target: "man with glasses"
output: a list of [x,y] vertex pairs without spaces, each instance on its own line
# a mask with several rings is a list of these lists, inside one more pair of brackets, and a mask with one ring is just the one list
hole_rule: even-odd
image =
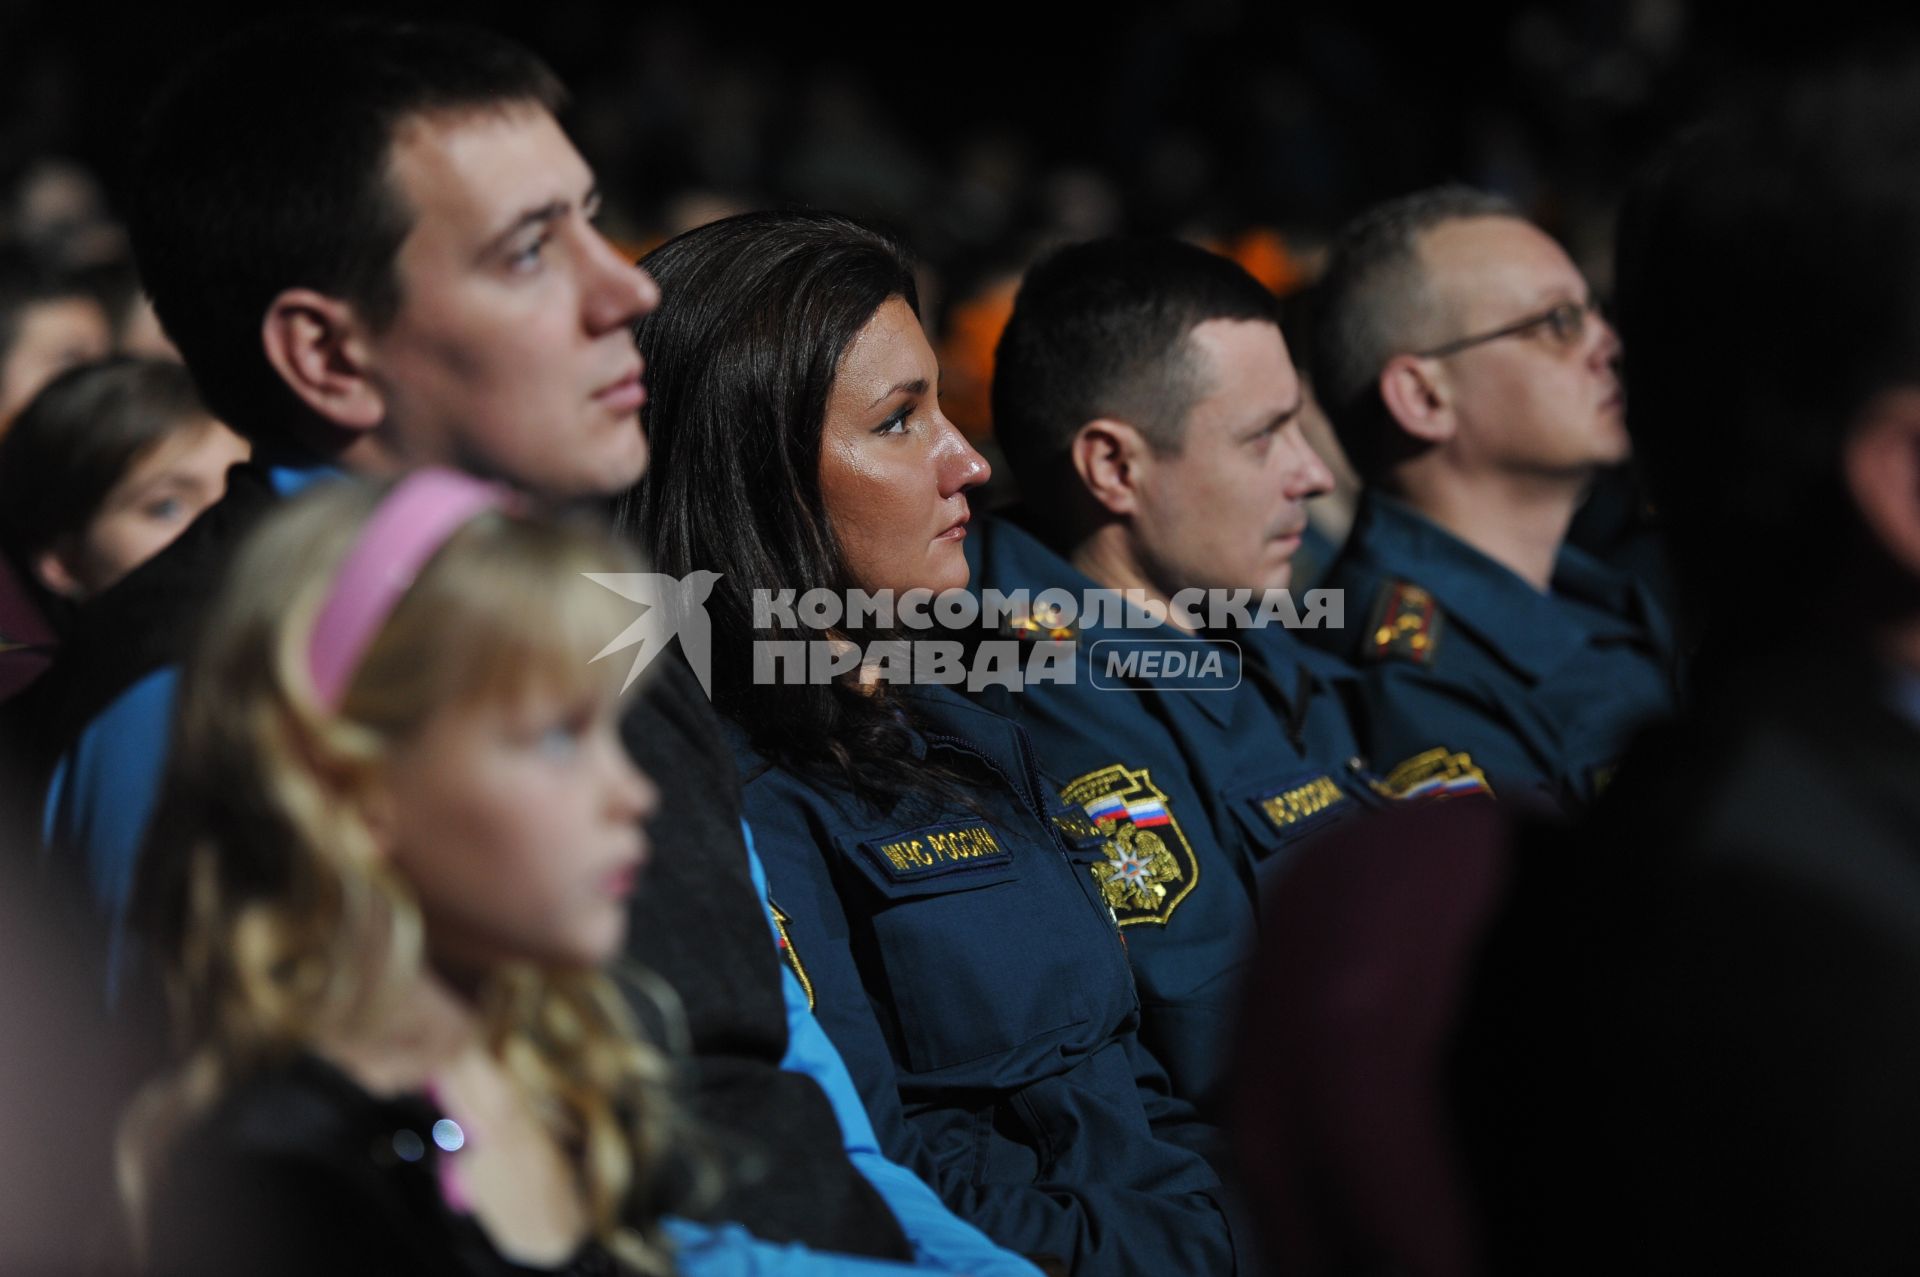
[[1576,813],[1597,795],[1634,730],[1672,708],[1671,641],[1666,620],[1641,586],[1564,543],[1569,524],[1595,474],[1628,456],[1616,341],[1579,271],[1555,242],[1500,199],[1464,188],[1446,187],[1406,196],[1366,212],[1341,231],[1321,288],[1312,357],[1315,389],[1366,489],[1349,541],[1324,584],[1346,590],[1347,627],[1302,633],[1364,668],[1368,724],[1383,758],[1439,737],[1470,753],[1500,796]]

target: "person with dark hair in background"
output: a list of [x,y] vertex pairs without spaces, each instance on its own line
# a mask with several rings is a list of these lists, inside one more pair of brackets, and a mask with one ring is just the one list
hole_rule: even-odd
[[1500,797],[1577,813],[1603,788],[1633,732],[1673,711],[1674,645],[1666,617],[1643,585],[1565,544],[1567,529],[1593,477],[1628,454],[1616,338],[1565,251],[1501,200],[1466,188],[1443,187],[1399,198],[1362,214],[1341,231],[1319,289],[1312,360],[1314,388],[1366,490],[1347,543],[1323,584],[1346,591],[1348,625],[1308,636],[1366,670],[1368,728],[1387,751],[1415,748],[1436,734],[1472,754]]
[[[858,224],[821,213],[741,214],[681,235],[643,259],[667,298],[637,329],[652,378],[645,418],[657,455],[627,514],[666,574],[717,574],[709,601],[715,705],[730,719],[745,780],[745,803],[796,972],[804,975],[820,1019],[847,1060],[888,1152],[922,1173],[954,1209],[1006,1246],[1077,1274],[1232,1273],[1237,1247],[1218,1204],[1219,1180],[1196,1149],[1212,1140],[1137,1038],[1138,1004],[1122,938],[1093,874],[1107,840],[1081,812],[1063,802],[1022,729],[939,685],[898,685],[883,673],[888,651],[913,663],[905,624],[843,616],[838,624],[767,605],[780,591],[855,590],[894,599],[965,586],[968,494],[986,480],[989,468],[939,408],[938,367],[920,324],[913,270],[898,245]],[[834,677],[771,678],[761,660],[769,645],[795,644],[824,675],[823,652],[861,656]]]
[[54,379],[33,399],[0,442],[0,548],[51,595],[77,604],[100,593],[165,547],[224,493],[227,470],[248,457],[249,444],[206,412],[185,369],[173,361],[120,358],[79,366]]
[[1637,747],[1575,841],[1542,839],[1519,869],[1538,881],[1510,907],[1515,935],[1490,949],[1477,1026],[1466,1035],[1483,1104],[1463,1118],[1492,1155],[1491,1230],[1510,1272],[1894,1274],[1920,1267],[1920,1222],[1910,1204],[1920,1167],[1920,755],[1920,77],[1906,60],[1825,72],[1784,85],[1686,135],[1638,178],[1622,212],[1618,243],[1620,317],[1633,393],[1627,422],[1668,529],[1680,588],[1702,635],[1692,713]]
[[[657,287],[599,233],[595,177],[557,122],[563,88],[528,50],[477,28],[318,18],[264,24],[222,43],[176,79],[149,116],[131,225],[135,254],[158,313],[212,410],[255,444],[255,462],[231,471],[227,494],[160,554],[94,599],[27,721],[45,725],[61,754],[47,803],[49,839],[59,867],[84,872],[118,935],[165,755],[179,665],[211,593],[248,530],[288,494],[341,472],[384,477],[434,463],[455,466],[555,503],[622,492],[645,468],[648,448],[636,414],[645,392],[629,325],[657,304]],[[737,1222],[765,1240],[973,1271],[1026,1271],[953,1216],[910,1172],[881,1158],[844,1070],[781,966],[744,837],[730,754],[698,681],[682,662],[661,662],[624,723],[626,746],[664,791],[649,889],[635,901],[627,954],[663,976],[682,997],[695,1069],[687,1105],[713,1133],[729,1175],[707,1218]]]
[[[1036,597],[1044,590],[1141,592],[1130,619],[1081,617],[1070,627],[1033,626],[1036,637],[1072,644],[1076,679],[981,691],[981,700],[1031,731],[1043,759],[1066,779],[1059,793],[1097,823],[1108,843],[1089,871],[1125,930],[1142,1000],[1142,1038],[1167,1067],[1177,1093],[1210,1111],[1224,1080],[1229,1023],[1256,939],[1259,888],[1277,879],[1302,840],[1384,800],[1343,702],[1354,676],[1338,661],[1300,644],[1279,625],[1208,628],[1206,608],[1156,624],[1142,609],[1190,590],[1253,593],[1252,606],[1287,586],[1310,499],[1327,490],[1332,478],[1301,432],[1302,393],[1270,293],[1233,261],[1180,241],[1113,239],[1068,247],[1034,265],[1023,281],[996,356],[993,392],[995,431],[1025,499],[1015,517],[986,519],[967,539],[977,588]],[[1219,678],[1111,677],[1107,654],[1148,645],[1218,654]],[[1437,776],[1450,761],[1442,750],[1420,779]],[[1470,760],[1450,759],[1454,772],[1469,775]]]
[[[17,414],[48,381],[70,366],[107,355],[111,336],[103,307],[76,281],[57,273],[24,250],[0,246],[0,435],[6,431]],[[41,677],[51,663],[56,635],[26,579],[13,566],[0,561],[0,701],[7,701]]]

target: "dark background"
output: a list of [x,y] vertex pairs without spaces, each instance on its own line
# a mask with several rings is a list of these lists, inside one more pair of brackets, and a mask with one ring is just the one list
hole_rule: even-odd
[[[1912,23],[1851,3],[1773,8],[1683,0],[1618,0],[1411,7],[1203,0],[1179,5],[955,4],[612,4],[597,0],[472,0],[381,6],[380,12],[463,19],[496,28],[539,50],[576,92],[572,127],[612,199],[614,234],[636,246],[730,208],[782,202],[832,207],[888,222],[929,260],[949,302],[1053,240],[1117,230],[1168,231],[1221,242],[1254,226],[1272,231],[1309,273],[1315,247],[1341,218],[1377,198],[1453,177],[1503,191],[1563,238],[1604,287],[1612,209],[1622,185],[1653,145],[1718,97],[1739,91],[1770,70],[1851,46],[1908,42]],[[50,156],[76,161],[108,214],[119,203],[143,103],[163,76],[221,31],[259,14],[210,4],[157,3],[134,9],[68,0],[0,0],[0,235],[42,232],[21,200]],[[307,3],[293,9],[368,9]]]

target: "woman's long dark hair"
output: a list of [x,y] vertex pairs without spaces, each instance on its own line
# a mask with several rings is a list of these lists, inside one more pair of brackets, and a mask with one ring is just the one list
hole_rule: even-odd
[[907,748],[906,707],[896,698],[835,684],[754,684],[752,640],[821,641],[829,634],[803,624],[754,626],[752,602],[756,590],[846,589],[854,585],[828,521],[818,482],[821,439],[829,394],[842,353],[884,303],[897,297],[919,312],[909,254],[887,236],[843,217],[807,212],[757,212],[731,217],[683,234],[642,259],[663,290],[662,306],[635,325],[649,390],[643,418],[653,453],[646,478],[620,503],[619,521],[645,544],[658,571],[678,578],[701,569],[721,574],[706,603],[713,631],[713,691],[716,706],[744,728],[761,756],[795,771],[844,783],[883,809],[933,779]]

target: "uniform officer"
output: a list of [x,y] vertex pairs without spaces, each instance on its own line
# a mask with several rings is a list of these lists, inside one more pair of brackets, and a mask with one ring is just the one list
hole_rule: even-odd
[[[1275,300],[1236,264],[1175,240],[1114,240],[1066,248],[1028,272],[997,354],[993,393],[996,433],[1027,501],[1016,519],[990,518],[968,540],[975,587],[1013,593],[1139,591],[1141,606],[1061,624],[1044,610],[1017,628],[1040,641],[1073,643],[1075,678],[979,693],[1031,732],[1048,766],[1067,780],[1060,792],[1108,833],[1109,848],[1090,870],[1125,931],[1143,1002],[1143,1037],[1167,1067],[1177,1091],[1209,1110],[1221,1081],[1235,992],[1254,943],[1259,886],[1279,872],[1300,840],[1384,798],[1342,699],[1356,680],[1341,663],[1296,642],[1281,625],[1229,627],[1209,609],[1156,624],[1144,608],[1187,590],[1280,591],[1306,523],[1304,502],[1330,485],[1327,470],[1300,435],[1301,388],[1276,319]],[[1475,786],[1472,762],[1448,751],[1405,751],[1422,755],[1392,780],[1398,789]]]
[[1557,244],[1498,199],[1451,186],[1407,196],[1362,215],[1339,236],[1321,291],[1313,356],[1314,385],[1347,453],[1367,486],[1353,529],[1325,584],[1345,591],[1348,626],[1307,636],[1364,669],[1368,728],[1388,752],[1439,736],[1470,752],[1500,795],[1575,813],[1603,787],[1633,731],[1673,709],[1672,643],[1665,617],[1643,586],[1564,543],[1569,522],[1596,473],[1628,456],[1614,332],[1596,310],[1585,280]]
[[[898,246],[861,226],[825,214],[765,213],[722,219],[672,240],[645,259],[669,299],[638,326],[640,348],[653,377],[646,419],[659,457],[633,512],[665,574],[717,573],[710,596],[712,694],[734,734],[745,805],[790,963],[854,1078],[886,1153],[922,1174],[952,1209],[1005,1247],[1088,1274],[1227,1274],[1236,1270],[1235,1242],[1206,1153],[1214,1141],[1139,1041],[1137,999],[1121,934],[1092,873],[1109,840],[1089,819],[1065,806],[1019,727],[939,686],[904,686],[885,676],[879,644],[901,642],[892,624],[769,605],[779,591],[826,594],[843,581],[872,599],[965,587],[969,499],[989,469],[939,407],[937,363],[919,322],[913,271]],[[851,647],[876,658],[871,676],[825,668],[816,657]],[[759,659],[783,649],[811,652],[801,678]]]

